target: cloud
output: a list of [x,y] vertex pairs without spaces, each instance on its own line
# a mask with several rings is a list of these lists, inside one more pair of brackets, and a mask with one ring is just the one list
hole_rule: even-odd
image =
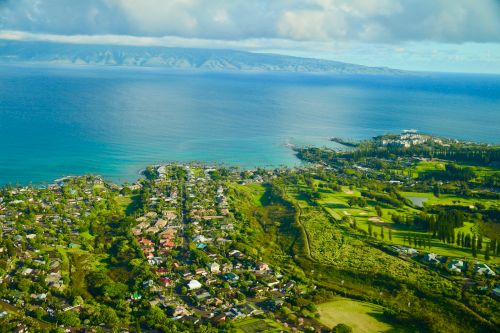
[[23,31],[5,30],[0,30],[0,40],[27,41],[38,41],[60,43],[85,44],[120,45],[139,46],[188,47],[197,48],[212,48],[248,50],[259,51],[271,48],[280,50],[299,49],[306,47],[312,50],[331,50],[335,47],[336,43],[309,42],[297,41],[286,39],[276,39],[254,38],[235,40],[191,38],[173,36],[151,37],[124,35],[64,35],[41,33],[32,33]]
[[93,35],[125,35],[155,37],[168,36],[222,40],[261,39],[281,39],[330,42],[339,41],[356,41],[374,43],[396,43],[416,41],[432,41],[448,43],[479,42],[500,42],[500,1],[494,0],[301,0],[105,0],[0,0],[0,29],[29,31],[37,33]]

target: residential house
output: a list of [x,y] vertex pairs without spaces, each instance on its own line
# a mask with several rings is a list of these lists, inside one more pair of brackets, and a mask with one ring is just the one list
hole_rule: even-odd
[[173,312],[172,316],[175,317],[181,317],[186,316],[190,314],[186,307],[179,305],[178,307],[177,305]]
[[442,257],[434,253],[428,253],[424,255],[423,260],[425,263],[436,265],[441,263],[441,259]]
[[463,270],[464,265],[463,261],[459,260],[453,260],[448,264],[448,268],[451,272],[458,273],[462,273],[462,268]]
[[165,277],[161,277],[159,280],[160,284],[165,287],[167,287],[172,286],[173,282],[171,279]]
[[220,265],[218,263],[214,262],[210,264],[209,268],[211,273],[219,273],[220,271]]
[[257,270],[261,271],[265,271],[269,270],[269,265],[265,263],[259,262],[258,262],[256,266],[257,268]]
[[192,280],[188,283],[187,287],[188,285],[189,290],[193,290],[200,289],[202,286],[200,282],[196,280]]
[[476,263],[474,267],[474,272],[479,275],[494,276],[497,274],[488,266],[486,264]]

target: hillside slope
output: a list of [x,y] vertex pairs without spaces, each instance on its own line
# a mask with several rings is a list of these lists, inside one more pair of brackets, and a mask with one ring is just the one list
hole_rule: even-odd
[[253,53],[233,50],[159,47],[147,47],[111,45],[67,44],[61,43],[5,41],[0,41],[0,62],[9,63],[35,63],[56,64],[128,66],[160,67],[170,69],[193,69],[213,71],[225,70],[238,71],[279,72],[327,73],[334,74],[399,74],[404,72],[387,68],[369,67],[333,61],[268,54]]

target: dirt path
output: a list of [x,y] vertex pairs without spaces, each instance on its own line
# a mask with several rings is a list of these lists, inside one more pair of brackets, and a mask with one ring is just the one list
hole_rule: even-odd
[[293,206],[296,213],[295,219],[299,227],[303,232],[305,236],[304,238],[305,246],[305,247],[307,251],[307,255],[308,259],[309,259],[316,262],[316,261],[312,256],[311,252],[312,253],[310,245],[310,236],[307,230],[304,226],[301,221],[303,213],[302,209],[298,203],[295,200],[291,199],[286,199],[291,202]]

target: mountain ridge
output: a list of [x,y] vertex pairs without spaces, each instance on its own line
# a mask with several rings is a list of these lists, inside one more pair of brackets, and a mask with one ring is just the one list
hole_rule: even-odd
[[315,73],[342,74],[399,74],[406,73],[405,71],[382,67],[371,67],[329,60],[297,57],[267,53],[255,53],[244,51],[221,49],[161,47],[94,44],[78,44],[34,41],[14,41],[0,40],[0,63],[33,63],[75,65],[127,66],[146,67],[158,67],[170,69],[181,69],[217,71],[280,72]]

